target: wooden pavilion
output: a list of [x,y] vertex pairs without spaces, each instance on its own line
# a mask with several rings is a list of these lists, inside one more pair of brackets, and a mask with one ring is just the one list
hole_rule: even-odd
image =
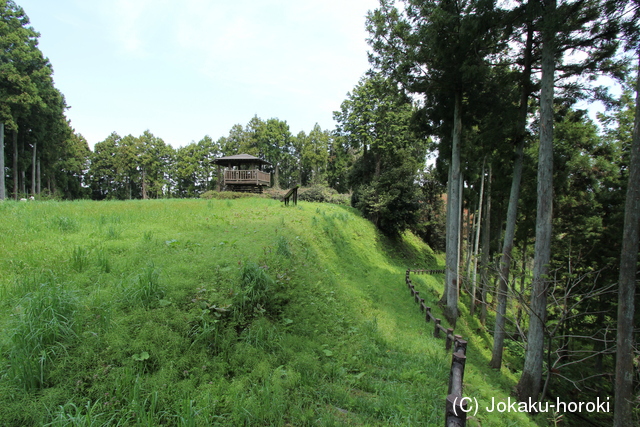
[[[271,174],[263,171],[264,167],[271,166],[271,163],[256,157],[246,154],[239,154],[218,158],[213,161],[218,167],[218,177],[224,177],[218,180],[218,191],[228,191],[247,192],[262,193],[263,188],[271,185]],[[224,175],[221,174],[221,167],[225,167],[224,171]]]

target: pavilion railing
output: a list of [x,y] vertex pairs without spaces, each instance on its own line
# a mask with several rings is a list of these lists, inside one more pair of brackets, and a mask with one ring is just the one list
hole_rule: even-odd
[[224,170],[224,180],[225,184],[243,184],[266,185],[270,185],[270,174],[266,172],[259,171],[259,170],[254,169],[252,170]]

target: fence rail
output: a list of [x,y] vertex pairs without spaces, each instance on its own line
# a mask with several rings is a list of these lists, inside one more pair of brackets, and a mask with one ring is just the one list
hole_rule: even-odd
[[441,319],[434,316],[431,312],[431,308],[425,304],[425,300],[415,288],[410,277],[410,273],[419,274],[444,274],[445,269],[419,270],[413,270],[407,269],[405,278],[407,286],[414,300],[419,306],[421,312],[425,314],[425,322],[434,322],[434,328],[433,337],[439,338],[444,333],[445,341],[445,347],[448,351],[453,347],[451,371],[450,370],[448,393],[446,401],[445,427],[464,427],[466,424],[466,403],[462,398],[462,394],[464,371],[466,360],[467,341],[463,339],[460,335],[454,335],[454,328],[446,328],[441,325]]
[[228,170],[230,169],[224,171],[224,184],[243,184],[266,185],[270,185],[270,174],[259,170],[254,169],[248,170]]

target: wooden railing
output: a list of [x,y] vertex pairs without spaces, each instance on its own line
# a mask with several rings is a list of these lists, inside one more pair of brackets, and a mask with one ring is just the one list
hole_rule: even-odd
[[444,269],[426,270],[413,270],[407,269],[405,278],[406,283],[416,303],[418,303],[421,312],[425,313],[425,322],[434,322],[434,329],[433,336],[439,338],[443,332],[445,339],[445,348],[449,351],[453,345],[452,363],[450,372],[448,393],[446,401],[445,427],[464,427],[466,424],[466,403],[462,396],[463,381],[466,358],[467,341],[460,336],[454,334],[454,328],[446,328],[441,325],[441,319],[434,316],[431,312],[431,308],[425,304],[425,301],[416,290],[410,278],[410,273],[423,274],[444,274]]
[[266,185],[270,185],[270,175],[271,174],[254,169],[252,170],[224,170],[224,184],[243,184]]
[[290,199],[292,199],[294,205],[297,205],[298,194],[298,190],[299,186],[295,186],[289,190],[285,195],[283,199],[285,206],[288,206],[289,204]]

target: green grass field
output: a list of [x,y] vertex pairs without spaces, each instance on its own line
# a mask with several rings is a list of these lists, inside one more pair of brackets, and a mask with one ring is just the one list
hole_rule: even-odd
[[[232,200],[168,200],[113,202],[3,202],[0,208],[0,426],[51,426],[162,425],[189,426],[234,425],[321,425],[443,425],[451,354],[444,349],[444,340],[432,338],[432,325],[426,323],[404,284],[404,269],[442,266],[440,259],[410,233],[399,242],[388,241],[354,210],[342,206],[302,202],[296,207],[285,207],[279,202],[258,197]],[[505,368],[500,374],[488,369],[490,337],[464,315],[455,332],[470,338],[464,393],[489,406],[492,397],[504,402],[516,380]],[[534,425],[525,415],[488,413],[480,409],[467,425],[498,426]],[[442,289],[442,277],[414,276],[414,283],[437,313],[436,301]]]

